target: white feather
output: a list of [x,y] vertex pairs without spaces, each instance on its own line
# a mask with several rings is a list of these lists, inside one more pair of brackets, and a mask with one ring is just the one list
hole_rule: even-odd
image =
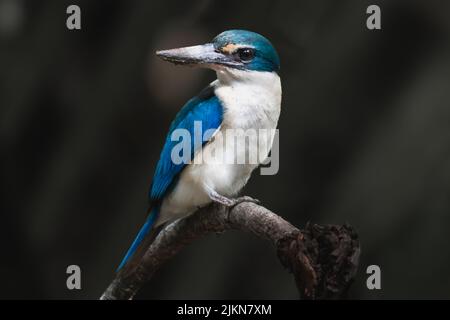
[[[219,129],[221,134],[215,134],[214,139],[203,148],[204,153],[213,147],[218,153],[223,153],[224,158],[213,163],[207,162],[198,163],[199,154],[195,155],[193,163],[186,166],[180,176],[177,184],[170,194],[165,197],[162,204],[157,225],[189,215],[197,209],[211,202],[207,191],[209,187],[225,197],[233,197],[245,186],[253,170],[257,167],[259,163],[251,163],[237,164],[236,158],[243,156],[241,152],[248,152],[248,145],[241,145],[242,139],[224,141],[228,129],[267,129],[272,131],[276,128],[279,117],[281,101],[281,84],[279,76],[274,72],[245,71],[227,68],[216,69],[218,79],[211,84],[215,87],[215,93],[224,108],[223,122]],[[272,145],[273,134],[271,134],[259,141],[260,164],[268,154]]]

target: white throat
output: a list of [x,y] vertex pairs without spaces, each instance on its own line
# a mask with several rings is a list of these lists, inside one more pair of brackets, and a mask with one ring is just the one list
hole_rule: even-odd
[[[211,163],[204,162],[196,165],[198,154],[194,159],[193,164],[188,165],[183,171],[176,187],[164,200],[157,224],[190,214],[198,208],[212,201],[208,195],[209,189],[227,197],[233,197],[246,185],[252,171],[259,165],[254,163],[235,164],[235,159],[246,153],[249,145],[240,140],[228,139],[226,131],[230,129],[267,129],[271,132],[276,128],[280,112],[281,96],[281,87],[280,78],[276,73],[223,69],[216,70],[218,79],[211,84],[224,109],[223,120],[220,128],[221,134],[217,134],[211,142],[205,145],[203,152],[213,148],[217,153],[225,156],[223,162]],[[273,141],[273,135],[269,134],[261,139],[257,150],[260,154],[259,160],[263,160],[267,156]]]
[[215,87],[215,93],[221,102],[224,108],[224,120],[222,126],[226,126],[232,128],[275,129],[279,118],[282,92],[280,79],[277,73],[273,72],[267,72],[240,70],[228,68],[221,68],[216,71],[218,80],[213,83]]

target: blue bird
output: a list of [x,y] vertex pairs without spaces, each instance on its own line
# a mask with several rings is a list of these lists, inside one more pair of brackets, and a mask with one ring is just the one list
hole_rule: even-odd
[[[212,202],[217,202],[229,207],[236,205],[243,199],[235,197],[248,181],[253,170],[266,159],[271,148],[281,108],[281,82],[278,73],[280,66],[279,56],[269,40],[259,34],[244,30],[229,30],[218,35],[210,43],[194,46],[155,52],[157,56],[170,63],[208,68],[216,71],[217,79],[211,83],[197,96],[188,101],[176,116],[171,125],[155,171],[149,193],[149,204],[148,217],[117,270],[129,270],[138,263],[146,249],[165,225],[180,218],[188,216],[198,209]],[[269,133],[250,140],[240,139],[252,130],[257,131],[262,129]],[[255,151],[258,156],[256,161],[249,161],[245,156]],[[181,144],[184,148],[180,148],[180,136],[190,137]],[[179,161],[178,156],[187,161]],[[210,155],[208,162],[205,155]]]

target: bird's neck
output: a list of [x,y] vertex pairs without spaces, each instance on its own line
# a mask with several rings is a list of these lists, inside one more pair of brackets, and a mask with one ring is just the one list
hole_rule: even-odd
[[215,88],[215,92],[222,104],[225,110],[224,119],[224,123],[228,123],[233,127],[244,127],[253,126],[271,128],[275,127],[279,117],[281,101],[281,84],[279,76],[274,72],[267,72],[249,71],[230,69],[216,71],[218,79],[214,84]]
[[266,72],[260,71],[242,70],[230,68],[221,68],[216,70],[217,78],[221,85],[250,85],[266,87],[271,89],[278,86],[281,92],[280,78],[276,72]]

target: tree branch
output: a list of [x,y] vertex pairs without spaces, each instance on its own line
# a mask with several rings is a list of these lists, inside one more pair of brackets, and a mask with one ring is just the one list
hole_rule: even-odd
[[340,298],[345,294],[357,271],[360,250],[357,235],[349,225],[339,226],[328,225],[324,226],[308,224],[304,230],[299,230],[284,219],[265,208],[252,202],[244,202],[230,209],[220,205],[214,204],[201,209],[194,214],[171,224],[162,231],[148,249],[137,268],[127,275],[118,274],[100,298],[101,300],[132,299],[137,292],[154,274],[166,261],[176,254],[186,245],[198,238],[210,233],[218,233],[233,229],[249,232],[272,243],[277,249],[278,256],[283,265],[293,274],[301,297],[306,299],[329,298]]

